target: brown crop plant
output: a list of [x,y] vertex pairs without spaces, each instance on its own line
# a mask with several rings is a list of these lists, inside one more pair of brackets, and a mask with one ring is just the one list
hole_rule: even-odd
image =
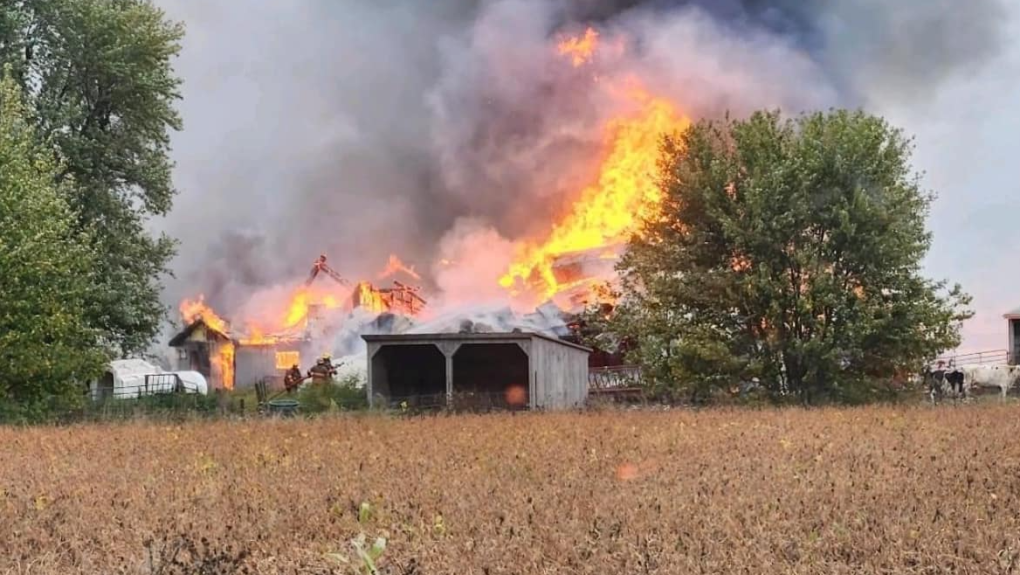
[[218,421],[171,425],[148,422],[0,430],[0,573],[352,573],[367,569],[352,550],[352,540],[386,545],[372,551],[378,573],[428,574],[844,573],[1016,573],[1020,564],[1020,406],[988,405],[971,407],[668,411],[612,411],[556,414],[476,415],[405,418],[337,416],[311,420]]

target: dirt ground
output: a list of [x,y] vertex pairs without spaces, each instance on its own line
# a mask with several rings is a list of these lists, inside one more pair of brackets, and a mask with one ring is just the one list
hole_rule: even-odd
[[387,543],[375,563],[381,573],[424,574],[451,573],[1010,573],[1020,571],[1020,406],[988,405],[805,410],[607,411],[594,413],[445,416],[405,419],[370,416],[281,421],[252,420],[170,424],[150,422],[0,430],[0,573],[353,573],[365,566],[351,541],[363,536],[368,547],[380,537]]

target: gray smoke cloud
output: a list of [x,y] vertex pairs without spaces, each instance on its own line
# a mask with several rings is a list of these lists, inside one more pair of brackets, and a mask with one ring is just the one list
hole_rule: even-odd
[[[669,97],[692,118],[778,107],[791,112],[840,105],[896,110],[971,78],[1001,55],[1008,13],[997,0],[920,0],[823,3],[782,0],[609,1],[605,0],[461,0],[438,2],[305,0],[301,2],[204,2],[157,0],[171,18],[185,22],[188,33],[177,69],[184,78],[184,131],[174,138],[175,182],[181,191],[171,216],[155,225],[183,242],[166,291],[167,304],[201,292],[226,314],[241,309],[252,293],[301,278],[320,251],[347,277],[371,277],[393,252],[427,272],[429,288],[469,293],[471,280],[496,274],[512,240],[541,234],[594,173],[604,121],[620,104],[592,85],[591,69],[570,67],[552,50],[557,36],[594,24],[605,39],[626,38],[627,54],[595,63],[605,77],[639,76],[652,92]],[[469,264],[456,270],[434,265],[444,254],[457,254]],[[464,245],[476,242],[492,247],[481,254],[467,254]]]

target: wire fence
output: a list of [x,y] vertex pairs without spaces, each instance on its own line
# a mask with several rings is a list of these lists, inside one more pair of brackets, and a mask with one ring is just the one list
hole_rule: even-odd
[[953,367],[958,367],[980,365],[1005,365],[1009,363],[1011,359],[1008,351],[1004,349],[991,350],[962,354],[949,354],[938,357],[930,364],[932,368],[937,368],[941,365],[942,368]]
[[479,392],[472,391],[466,392],[423,394],[395,396],[386,396],[379,394],[373,395],[372,406],[378,408],[405,411],[411,410],[418,411],[437,411],[442,410],[465,411],[516,411],[528,409],[529,401],[527,395],[510,392]]
[[641,386],[641,370],[640,366],[630,365],[623,365],[621,366],[615,366],[595,368],[589,368],[588,382],[590,391],[597,391],[621,388],[632,388]]

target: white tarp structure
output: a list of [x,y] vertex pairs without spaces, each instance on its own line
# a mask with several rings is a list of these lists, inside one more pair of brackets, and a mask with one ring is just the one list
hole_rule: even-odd
[[110,362],[103,376],[89,383],[90,395],[94,400],[109,397],[126,399],[159,393],[169,393],[182,388],[185,393],[196,393],[204,395],[208,394],[208,383],[201,373],[193,371],[185,371],[167,372],[158,366],[140,359],[124,359]]

